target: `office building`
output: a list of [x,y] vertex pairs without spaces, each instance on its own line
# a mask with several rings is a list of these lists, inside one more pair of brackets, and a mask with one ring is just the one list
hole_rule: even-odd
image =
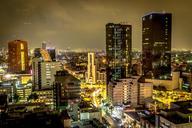
[[32,93],[36,93],[38,97],[37,101],[39,102],[37,103],[43,103],[51,107],[52,109],[53,107],[53,89],[40,89],[42,90],[37,90]]
[[15,40],[8,43],[8,71],[11,73],[25,73],[29,71],[28,52],[28,46],[26,41],[19,40]]
[[29,96],[32,92],[32,86],[26,86],[24,87],[20,86],[22,87],[17,87],[15,91],[16,91],[16,93],[19,97],[20,102],[26,102]]
[[40,89],[52,88],[53,82],[54,84],[55,79],[54,75],[57,73],[55,72],[61,70],[61,63],[59,62],[54,62],[42,61],[42,59],[40,58],[33,58],[32,63],[33,81],[34,88],[39,90]]
[[146,78],[163,79],[171,79],[171,40],[172,18],[172,14],[168,13],[150,13],[142,17],[142,66],[143,74]]
[[122,78],[126,78],[130,72],[131,66],[131,58],[132,40],[132,26],[130,25],[124,24],[120,24],[108,23],[106,26],[106,53],[107,67],[106,71],[107,75],[107,84],[111,81],[117,80]]

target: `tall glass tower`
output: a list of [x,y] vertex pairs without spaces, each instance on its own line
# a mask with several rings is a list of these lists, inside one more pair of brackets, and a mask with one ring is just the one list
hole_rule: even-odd
[[143,74],[146,78],[165,79],[170,79],[171,77],[171,38],[172,18],[172,14],[168,13],[150,13],[142,17],[142,66]]
[[130,25],[124,24],[120,24],[108,23],[106,26],[106,50],[107,68],[106,70],[107,74],[107,84],[111,81],[117,80],[122,78],[126,78],[130,72],[131,66],[131,59],[132,41],[132,26]]

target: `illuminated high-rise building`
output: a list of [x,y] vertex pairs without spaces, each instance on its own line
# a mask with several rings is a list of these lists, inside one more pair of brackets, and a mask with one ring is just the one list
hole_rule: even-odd
[[108,23],[106,26],[106,53],[107,67],[106,71],[107,75],[107,84],[111,81],[117,80],[119,79],[128,77],[131,67],[131,59],[132,41],[132,27],[131,25],[123,24],[118,24]]
[[29,69],[28,50],[27,42],[25,41],[19,40],[15,40],[8,43],[8,71],[11,73],[24,73],[28,72]]
[[172,14],[168,13],[151,13],[142,17],[142,66],[143,74],[146,78],[165,79],[169,79],[171,75],[171,38]]
[[88,59],[87,70],[86,81],[87,83],[91,83],[95,84],[97,80],[96,76],[97,78],[97,72],[95,60],[95,53],[88,53]]

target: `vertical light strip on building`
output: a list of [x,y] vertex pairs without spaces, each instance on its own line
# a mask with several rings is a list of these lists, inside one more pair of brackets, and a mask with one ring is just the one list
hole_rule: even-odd
[[20,44],[21,52],[21,70],[24,71],[25,69],[25,60],[24,47],[23,43]]

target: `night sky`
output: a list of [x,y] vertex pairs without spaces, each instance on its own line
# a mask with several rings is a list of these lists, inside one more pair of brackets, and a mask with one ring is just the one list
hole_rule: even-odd
[[172,37],[172,48],[182,49],[192,49],[192,0],[0,0],[0,45],[5,47],[7,42],[16,39],[20,39],[28,41],[31,48],[40,47],[43,41],[51,42],[51,46],[55,46],[56,48],[65,49],[69,47],[73,49],[82,48],[94,48],[105,49],[105,24],[109,22],[119,23],[120,22],[125,22],[132,25],[133,29],[133,48],[141,49],[141,17],[147,13],[152,12],[158,12],[162,11],[169,12],[173,14]]

